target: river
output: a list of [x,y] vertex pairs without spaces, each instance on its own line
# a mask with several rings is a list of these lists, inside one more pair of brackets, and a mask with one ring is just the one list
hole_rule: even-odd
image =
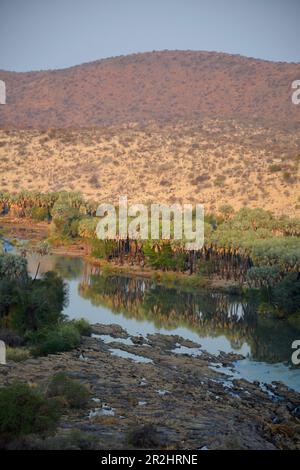
[[[34,275],[40,260],[40,275],[44,272],[52,270],[61,276],[68,286],[69,300],[64,312],[70,319],[85,318],[91,323],[118,324],[132,335],[144,335],[156,333],[178,335],[198,343],[200,348],[217,355],[220,351],[242,354],[246,358],[236,362],[234,376],[264,383],[279,381],[300,392],[300,368],[292,365],[291,360],[292,350],[291,346],[293,341],[300,338],[300,331],[295,329],[285,320],[266,318],[257,312],[257,305],[221,293],[203,292],[190,292],[158,286],[151,280],[114,275],[109,277],[98,271],[79,257],[51,255],[45,256],[41,259],[35,255],[29,255],[28,260],[29,271]],[[6,238],[3,245],[8,253],[16,251]],[[183,348],[182,353],[198,354],[193,349]]]
[[[246,358],[235,363],[235,375],[252,381],[257,380],[264,383],[279,381],[300,392],[300,369],[292,365],[291,360],[292,351],[291,343],[300,337],[300,331],[295,330],[286,320],[266,318],[259,314],[255,305],[221,293],[201,292],[188,292],[162,287],[149,280],[114,275],[109,277],[98,272],[81,258],[52,255],[42,258],[40,273],[49,270],[57,272],[67,283],[69,292],[69,301],[64,313],[70,318],[85,318],[92,323],[117,324],[133,335],[139,334],[144,335],[155,333],[179,335],[200,344],[202,348],[216,355],[219,351],[240,353]],[[30,272],[35,273],[38,259],[32,256],[28,259]],[[193,349],[190,354],[196,354]]]

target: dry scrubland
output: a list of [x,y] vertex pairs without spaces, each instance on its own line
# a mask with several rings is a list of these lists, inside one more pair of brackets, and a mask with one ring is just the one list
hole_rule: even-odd
[[300,63],[274,62],[221,53],[198,51],[163,51],[128,55],[95,61],[66,69],[20,73],[0,71],[1,79],[7,83],[7,105],[0,110],[0,127],[41,128],[84,127],[118,125],[133,122],[145,123],[152,119],[158,122],[168,122],[181,119],[186,120],[202,118],[241,119],[254,118],[290,126],[300,123],[299,107],[292,104],[292,82],[300,77]]
[[105,59],[61,70],[20,73],[1,71],[1,79],[5,80],[7,88],[7,104],[0,109],[0,190],[16,191],[21,189],[54,190],[80,190],[85,196],[101,201],[116,201],[119,194],[128,194],[131,200],[141,202],[164,201],[169,202],[178,201],[203,202],[208,210],[215,210],[227,202],[236,208],[244,205],[269,209],[279,215],[284,214],[296,215],[300,211],[298,169],[300,149],[300,107],[292,104],[291,97],[292,92],[291,83],[300,76],[300,64],[264,61],[235,55],[198,51],[160,51]]
[[244,205],[268,209],[278,214],[300,215],[299,171],[300,161],[300,134],[298,128],[291,129],[260,127],[244,121],[206,119],[198,122],[181,121],[169,124],[128,125],[93,129],[37,130],[0,130],[0,187],[2,191],[14,192],[22,189],[47,191],[68,190],[81,191],[84,196],[99,201],[117,201],[119,194],[127,194],[132,202],[180,202],[187,201],[204,203],[207,210],[215,210],[227,202],[237,209]]

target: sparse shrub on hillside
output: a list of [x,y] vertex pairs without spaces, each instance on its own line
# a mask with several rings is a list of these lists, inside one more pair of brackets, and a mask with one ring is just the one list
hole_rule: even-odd
[[150,424],[145,424],[147,425],[142,425],[134,427],[128,432],[127,437],[127,441],[129,445],[134,448],[149,449],[153,448],[157,448],[162,445],[161,439],[157,429],[154,425]]
[[80,334],[78,328],[74,325],[70,323],[65,323],[55,328],[48,328],[42,329],[33,334],[29,335],[28,338],[29,343],[32,345],[32,351],[33,355],[37,356],[41,356],[50,354],[54,354],[58,352],[68,351],[78,347],[81,341]]
[[281,169],[281,165],[275,164],[271,164],[269,167],[269,171],[272,173],[280,172],[282,168]]
[[212,178],[210,176],[209,174],[203,174],[198,176],[192,180],[192,184],[197,185],[203,183],[204,183]]
[[225,185],[226,177],[221,175],[222,176],[217,176],[214,181],[215,186],[219,187],[223,187]]
[[283,172],[282,176],[284,181],[287,183],[292,183],[293,181],[293,179],[291,173],[287,171]]
[[97,175],[94,175],[89,178],[88,183],[94,188],[100,188],[100,183]]
[[44,438],[34,435],[28,436],[9,443],[6,448],[9,450],[39,450],[43,451],[52,450],[97,450],[97,444],[98,440],[96,436],[75,429],[68,432],[64,432]]
[[75,380],[62,373],[60,373],[53,376],[47,390],[47,396],[51,398],[62,398],[67,406],[74,408],[82,408],[86,406],[89,400],[91,395],[88,389],[82,384],[77,380]]
[[5,442],[12,439],[17,438],[31,434],[45,435],[54,431],[58,423],[60,416],[60,409],[57,403],[52,400],[46,399],[37,391],[32,389],[26,384],[16,382],[11,385],[0,388],[0,439]]

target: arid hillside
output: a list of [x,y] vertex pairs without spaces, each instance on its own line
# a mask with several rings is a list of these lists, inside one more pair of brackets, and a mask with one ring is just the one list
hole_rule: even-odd
[[269,209],[278,214],[299,214],[300,107],[291,103],[292,81],[300,78],[300,64],[276,63],[220,53],[166,51],[131,55],[102,60],[62,70],[24,73],[0,72],[0,79],[5,80],[7,89],[7,104],[0,107],[0,190],[13,192],[23,189],[46,191],[63,189],[81,191],[85,196],[99,201],[116,202],[119,194],[126,194],[135,202],[162,202],[187,201],[204,203],[207,210],[216,210],[226,202],[237,208],[245,205]]
[[6,82],[7,92],[7,104],[0,107],[0,127],[39,128],[83,127],[127,124],[133,122],[144,123],[152,120],[162,122],[208,118],[227,119],[252,119],[259,122],[280,123],[289,128],[300,123],[300,106],[293,105],[291,99],[292,91],[291,82],[300,78],[300,64],[277,63],[221,53],[184,51],[164,51],[130,55],[101,60],[61,70],[20,73],[0,71],[0,78]]
[[252,125],[248,122],[206,119],[197,121],[160,124],[116,126],[90,129],[30,130],[0,130],[0,190],[14,192],[22,189],[46,191],[65,190],[81,191],[86,197],[102,202],[116,202],[119,195],[127,195],[132,202],[203,202],[206,210],[216,210],[226,202],[237,208],[244,205],[269,209],[278,214],[300,215],[299,169],[300,165],[300,134],[298,130],[286,130]]

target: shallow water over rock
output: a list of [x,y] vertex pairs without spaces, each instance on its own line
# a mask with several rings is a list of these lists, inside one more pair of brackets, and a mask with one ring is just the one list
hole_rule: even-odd
[[[247,358],[236,363],[236,369],[239,376],[247,379],[269,383],[274,380],[279,380],[300,392],[300,369],[293,368],[290,360],[292,351],[291,344],[300,334],[286,321],[261,317],[257,312],[255,305],[222,293],[202,292],[186,292],[158,286],[151,280],[112,275],[108,276],[96,270],[80,258],[53,255],[42,258],[40,273],[50,270],[54,270],[65,279],[69,289],[69,303],[64,312],[71,318],[86,318],[92,323],[117,324],[132,336],[144,338],[150,334],[159,333],[169,335],[177,335],[198,344],[200,349],[218,355],[220,351],[241,354]],[[29,269],[34,273],[36,269],[37,261],[34,257],[29,257]],[[181,346],[177,352],[185,354],[195,354],[193,350],[188,351],[188,347]]]

